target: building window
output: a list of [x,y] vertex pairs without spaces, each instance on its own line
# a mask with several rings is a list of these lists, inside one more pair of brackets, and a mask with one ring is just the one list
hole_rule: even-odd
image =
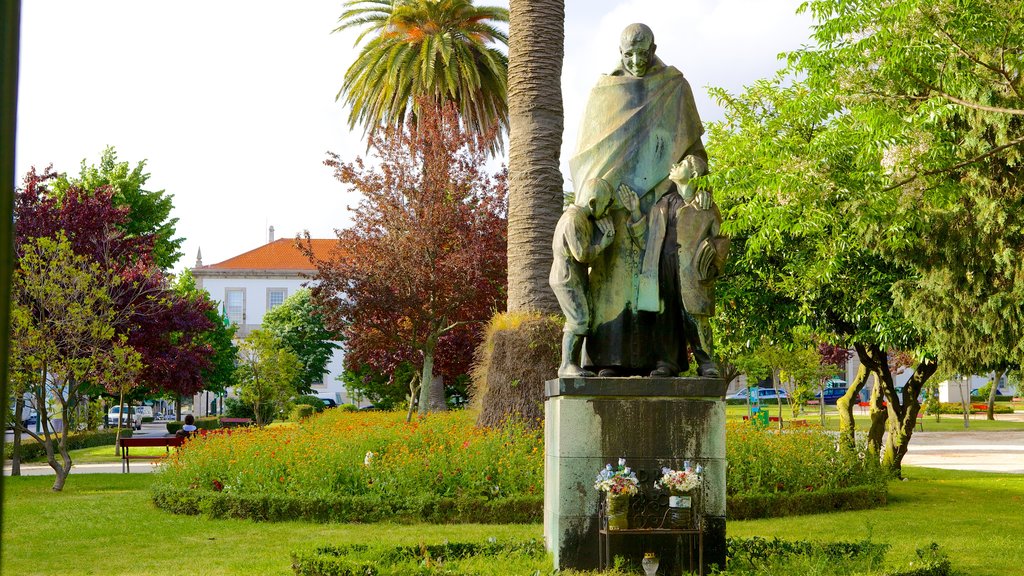
[[225,307],[228,319],[232,323],[239,326],[243,326],[245,318],[244,316],[245,304],[245,289],[229,289],[225,289]]
[[287,289],[283,288],[267,288],[267,311],[272,310],[283,303],[287,295]]

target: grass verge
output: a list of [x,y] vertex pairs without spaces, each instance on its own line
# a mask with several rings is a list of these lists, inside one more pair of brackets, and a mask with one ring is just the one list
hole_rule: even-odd
[[[74,574],[135,575],[179,575],[184,570],[192,575],[291,575],[290,554],[317,546],[376,543],[395,546],[448,542],[539,538],[542,531],[541,525],[313,524],[300,522],[258,523],[242,520],[215,520],[200,516],[180,516],[158,511],[149,500],[153,475],[96,475],[72,475],[63,494],[50,492],[51,477],[10,478],[5,484],[2,574],[39,575],[67,573],[69,559],[73,559]],[[888,506],[879,509],[808,516],[729,522],[728,535],[744,537],[769,535],[781,538],[860,541],[868,537],[874,542],[891,544],[886,563],[894,568],[904,568],[916,557],[915,550],[936,541],[950,556],[956,569],[971,576],[999,576],[1018,573],[1024,545],[1018,535],[1024,523],[1024,476],[936,470],[906,467],[907,481],[891,483]]]

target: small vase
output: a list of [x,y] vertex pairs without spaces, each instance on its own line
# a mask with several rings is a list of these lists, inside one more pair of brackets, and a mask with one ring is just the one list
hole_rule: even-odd
[[689,529],[692,525],[692,498],[688,495],[673,495],[669,497],[669,519],[672,528],[681,529]]
[[608,530],[617,530],[628,529],[629,525],[628,520],[628,515],[630,496],[627,494],[613,494],[609,493],[607,496],[607,516]]

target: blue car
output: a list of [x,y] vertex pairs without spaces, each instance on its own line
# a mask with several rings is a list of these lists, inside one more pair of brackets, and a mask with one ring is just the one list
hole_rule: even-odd
[[[760,387],[757,390],[757,399],[751,399],[751,403],[758,403],[762,400],[774,400],[778,398],[786,399],[788,397],[785,390],[779,389],[777,394],[775,389]],[[750,388],[743,388],[733,394],[727,395],[725,399],[732,400],[747,400]]]

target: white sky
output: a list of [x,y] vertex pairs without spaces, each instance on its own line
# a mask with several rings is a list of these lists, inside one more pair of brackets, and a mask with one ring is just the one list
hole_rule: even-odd
[[[186,238],[177,270],[194,264],[197,249],[202,248],[204,264],[219,262],[265,243],[267,225],[274,225],[277,239],[308,229],[314,237],[330,237],[350,222],[347,207],[357,201],[322,163],[329,149],[349,160],[365,153],[360,131],[347,130],[347,110],[334,100],[345,69],[355,59],[354,33],[332,34],[343,0],[305,0],[286,3],[266,0],[23,0],[19,104],[16,161],[19,178],[33,165],[77,174],[82,158],[95,165],[104,146],[115,145],[121,161],[148,160],[149,189],[173,193],[178,235]],[[563,76],[565,129],[562,159],[564,176],[587,94],[598,75],[616,66],[620,29],[632,22],[646,22],[654,30],[660,58],[681,70],[690,81],[704,122],[721,118],[721,110],[707,97],[704,86],[722,86],[734,91],[779,69],[778,54],[808,42],[810,18],[794,14],[801,0],[566,0],[566,53]],[[507,5],[503,0],[477,0],[481,4]]]

